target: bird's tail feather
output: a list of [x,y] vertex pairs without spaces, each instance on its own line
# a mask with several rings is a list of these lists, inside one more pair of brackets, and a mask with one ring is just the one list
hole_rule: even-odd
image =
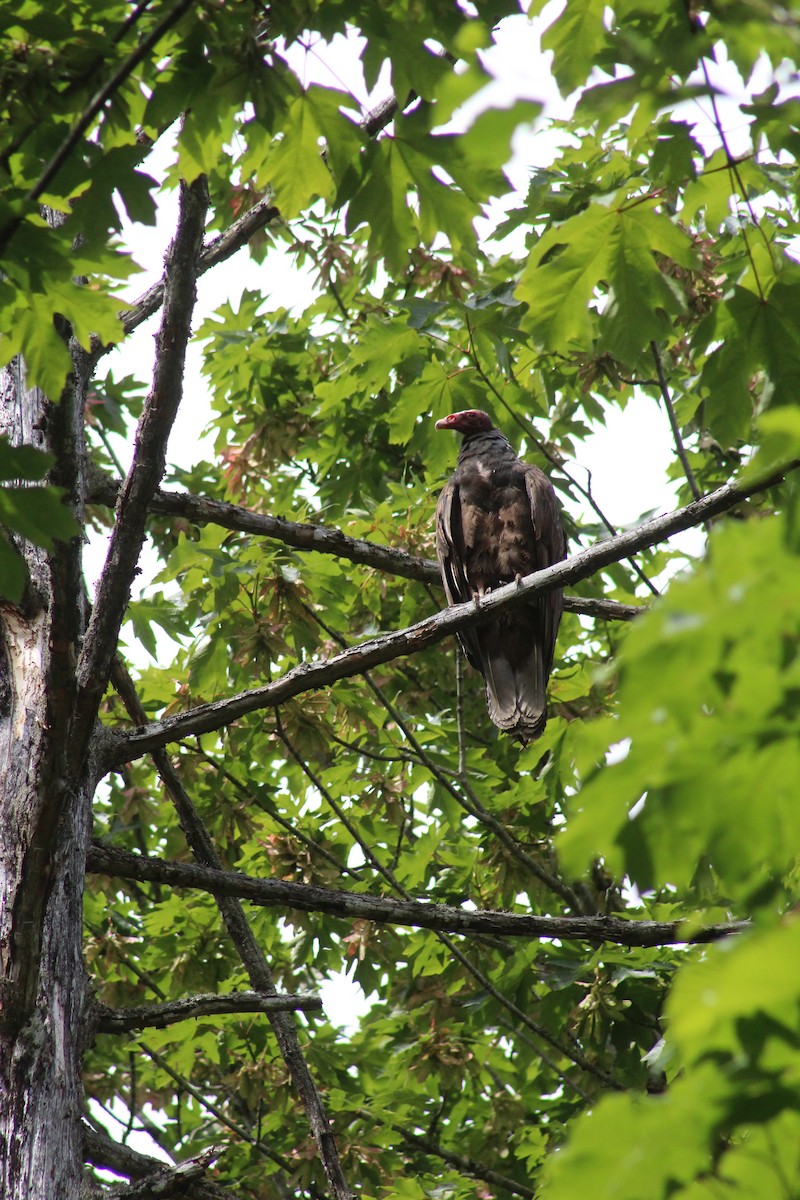
[[490,718],[498,728],[526,742],[542,734],[547,720],[545,666],[539,647],[534,646],[519,662],[512,662],[507,655],[496,647],[481,645],[481,661],[486,688],[487,706]]

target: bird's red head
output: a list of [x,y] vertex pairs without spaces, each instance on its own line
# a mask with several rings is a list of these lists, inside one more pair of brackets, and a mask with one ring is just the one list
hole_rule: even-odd
[[453,430],[466,435],[490,430],[495,427],[492,420],[486,412],[479,410],[463,410],[449,415],[437,421],[435,425],[435,429],[442,429]]

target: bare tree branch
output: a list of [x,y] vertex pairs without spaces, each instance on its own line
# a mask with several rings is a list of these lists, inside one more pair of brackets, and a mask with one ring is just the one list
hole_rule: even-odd
[[[190,494],[159,489],[150,505],[150,512],[180,516],[199,525],[214,524],[235,531],[273,539],[297,549],[332,555],[386,573],[441,587],[440,569],[436,561],[410,555],[403,550],[348,536],[335,527],[295,522],[265,514],[256,513],[240,506]],[[644,606],[624,604],[610,600],[567,596],[564,609],[586,616],[612,620],[632,620],[644,610]],[[88,500],[92,503],[114,507],[120,483],[99,472],[93,476]]]
[[710,925],[687,936],[681,933],[681,922],[632,921],[608,915],[555,917],[460,909],[448,905],[375,897],[314,885],[299,884],[278,879],[260,879],[237,872],[226,871],[193,864],[170,862],[94,842],[88,855],[87,871],[142,882],[157,882],[173,887],[197,888],[219,897],[235,897],[271,907],[293,908],[308,912],[319,912],[352,920],[358,918],[384,924],[396,924],[455,933],[532,938],[555,938],[641,947],[710,942],[735,934],[748,926],[744,922]]
[[145,535],[147,508],[165,470],[167,441],[182,395],[185,358],[195,297],[198,252],[202,241],[208,198],[206,178],[200,176],[192,185],[182,185],[177,233],[167,255],[167,289],[152,384],[137,430],[132,464],[117,501],[117,517],[77,669],[78,692],[71,734],[71,753],[76,764],[81,760],[106,686]]
[[147,1028],[164,1028],[181,1021],[219,1014],[224,1015],[261,1012],[318,1011],[322,1009],[321,998],[308,994],[295,994],[265,995],[252,991],[223,994],[198,994],[165,1003],[114,1009],[99,1003],[96,1012],[98,1031],[104,1033],[120,1033]]
[[111,768],[183,738],[220,729],[251,712],[274,706],[302,693],[315,690],[407,654],[415,653],[458,631],[484,621],[492,614],[525,602],[552,589],[577,582],[647,546],[653,545],[726,511],[748,497],[777,484],[800,465],[797,459],[752,482],[725,485],[702,499],[672,512],[653,518],[634,529],[594,545],[572,557],[514,583],[502,587],[478,601],[454,606],[404,629],[392,631],[366,641],[325,660],[302,663],[269,684],[150,723],[136,730],[111,734],[104,749],[105,767]]
[[[433,561],[414,557],[399,549],[348,536],[337,528],[295,522],[265,514],[256,513],[236,505],[192,495],[162,489],[155,494],[150,505],[151,512],[180,516],[200,525],[213,524],[243,533],[272,538],[292,547],[337,556],[392,574],[440,585],[439,565]],[[119,483],[106,476],[96,476],[92,482],[91,502],[111,506],[115,503]]]

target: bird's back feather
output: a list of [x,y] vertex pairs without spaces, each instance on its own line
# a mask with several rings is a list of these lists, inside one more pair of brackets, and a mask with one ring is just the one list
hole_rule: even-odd
[[[450,604],[462,603],[564,558],[565,541],[558,507],[550,481],[538,468],[521,463],[500,431],[493,429],[465,436],[456,470],[441,494],[437,506],[437,549],[446,596]],[[495,726],[525,741],[540,735],[546,723],[546,690],[562,608],[562,593],[558,589],[459,635],[469,662],[484,675],[488,712]]]

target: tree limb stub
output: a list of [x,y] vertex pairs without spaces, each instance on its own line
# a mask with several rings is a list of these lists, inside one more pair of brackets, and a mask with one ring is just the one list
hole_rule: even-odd
[[219,701],[204,704],[124,733],[114,733],[115,742],[106,749],[106,769],[111,769],[176,740],[218,730],[249,713],[276,706],[300,694],[317,689],[405,655],[416,652],[470,626],[479,624],[500,611],[528,601],[550,590],[577,582],[641,549],[660,542],[732,508],[741,501],[782,481],[787,474],[800,466],[800,461],[793,461],[749,483],[726,485],[682,508],[654,518],[632,530],[600,542],[559,563],[499,589],[478,601],[453,606],[409,627],[372,638],[325,660],[301,663],[275,681]]
[[748,926],[741,922],[707,926],[687,936],[681,933],[681,922],[632,921],[610,916],[577,916],[555,917],[460,909],[449,905],[375,897],[319,886],[293,883],[277,879],[260,879],[235,872],[217,870],[193,864],[168,862],[95,842],[88,855],[88,872],[144,882],[156,882],[173,887],[197,888],[212,894],[232,896],[258,904],[324,913],[348,919],[360,918],[383,924],[405,925],[468,935],[477,934],[526,938],[551,938],[642,947],[711,942],[741,931]]

